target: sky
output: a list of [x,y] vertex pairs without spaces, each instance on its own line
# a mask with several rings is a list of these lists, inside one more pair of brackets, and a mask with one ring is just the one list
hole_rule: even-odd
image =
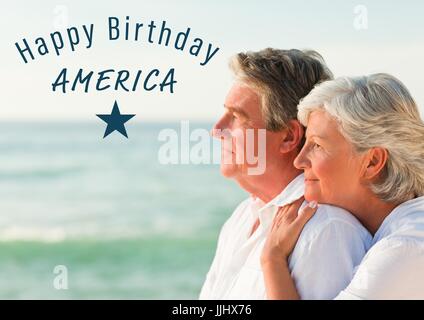
[[[228,59],[237,52],[263,49],[269,47],[284,49],[314,49],[321,53],[335,76],[361,75],[385,71],[399,78],[409,89],[424,114],[424,92],[420,75],[424,72],[424,18],[424,3],[420,1],[268,1],[131,1],[116,1],[44,1],[40,3],[32,1],[8,1],[0,4],[2,15],[0,32],[3,75],[0,79],[2,98],[1,121],[98,121],[94,114],[109,113],[116,99],[122,113],[137,114],[136,121],[171,121],[190,120],[213,121],[222,113],[225,96],[232,83],[232,76],[228,68]],[[163,79],[170,68],[174,68],[176,82],[174,92],[154,90],[146,91],[141,88],[134,92],[109,90],[95,91],[92,82],[88,94],[78,90],[65,93],[52,91],[52,84],[63,68],[67,68],[71,82],[79,70],[96,73],[107,69],[128,70],[133,78],[138,70],[142,70],[142,77],[155,68],[160,71],[159,79]],[[116,42],[108,39],[108,20],[110,16],[117,17],[122,25],[128,15],[132,27],[137,22],[146,25],[153,20],[158,26],[164,21],[174,34],[190,29],[189,44],[197,37],[205,41],[198,57],[189,54],[187,47],[184,51],[145,41],[124,40],[122,36]],[[60,31],[66,40],[66,28],[75,27],[81,32],[80,43],[72,53],[67,42],[58,57],[48,40],[51,32]],[[36,55],[36,59],[25,64],[15,46],[15,42],[22,43],[23,38],[32,43],[39,37],[45,39],[50,52],[44,56]],[[84,48],[82,25],[94,24],[92,48]],[[205,66],[200,65],[208,43],[220,49]]]

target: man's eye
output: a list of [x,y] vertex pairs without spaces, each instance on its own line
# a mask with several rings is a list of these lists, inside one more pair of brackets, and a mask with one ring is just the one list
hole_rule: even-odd
[[313,143],[313,149],[321,149],[322,147],[318,144],[317,143]]

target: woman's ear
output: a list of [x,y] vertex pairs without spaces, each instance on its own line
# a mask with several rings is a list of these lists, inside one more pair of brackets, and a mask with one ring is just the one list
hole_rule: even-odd
[[384,148],[376,147],[369,150],[366,157],[366,161],[365,165],[366,165],[363,176],[367,180],[374,180],[381,173],[385,166],[387,162],[388,156],[388,151]]
[[304,135],[304,128],[300,123],[298,120],[291,120],[283,131],[282,140],[280,146],[280,152],[283,153],[288,153],[294,150],[298,149],[300,144],[303,139]]

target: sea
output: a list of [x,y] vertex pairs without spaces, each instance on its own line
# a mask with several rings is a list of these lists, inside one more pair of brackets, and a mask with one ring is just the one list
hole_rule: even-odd
[[[181,123],[126,123],[128,139],[116,131],[103,139],[105,124],[100,122],[9,122],[0,124],[0,299],[197,299],[214,255],[220,229],[235,208],[247,195],[235,182],[221,176],[218,163],[191,163],[164,164],[157,155],[164,142],[157,138],[164,129],[180,132]],[[199,129],[210,130],[212,123],[190,123],[190,130]]]

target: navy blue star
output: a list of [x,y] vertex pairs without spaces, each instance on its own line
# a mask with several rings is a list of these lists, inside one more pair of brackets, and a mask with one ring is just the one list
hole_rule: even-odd
[[117,102],[115,101],[112,112],[109,116],[109,114],[97,114],[96,116],[103,120],[103,121],[107,123],[107,125],[106,130],[104,134],[104,138],[114,131],[116,130],[118,131],[127,138],[128,138],[124,123],[131,119],[131,118],[135,116],[135,114],[120,114],[120,110],[119,110]]

